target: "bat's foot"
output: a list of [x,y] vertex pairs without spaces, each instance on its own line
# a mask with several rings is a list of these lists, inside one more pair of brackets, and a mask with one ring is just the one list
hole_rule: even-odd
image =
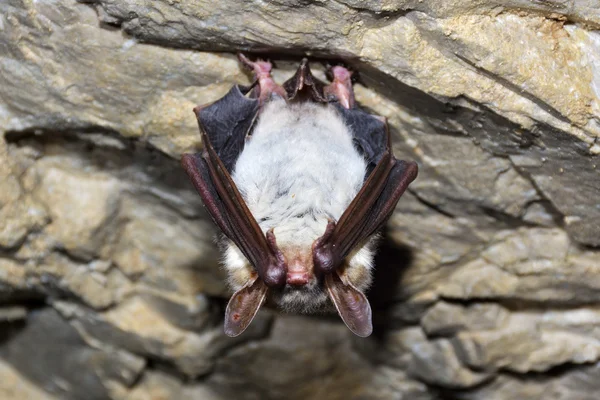
[[324,88],[324,94],[328,97],[333,98],[338,101],[344,108],[349,109],[353,108],[355,105],[355,99],[352,84],[353,72],[342,66],[336,65],[328,67],[327,72],[327,76],[331,83]]
[[253,95],[259,99],[260,104],[263,104],[274,95],[280,96],[285,99],[286,97],[286,93],[282,86],[278,85],[273,79],[271,75],[272,66],[271,62],[259,60],[253,62],[244,55],[240,53],[238,57],[242,64],[247,68],[253,71],[257,83],[255,88],[253,90]]

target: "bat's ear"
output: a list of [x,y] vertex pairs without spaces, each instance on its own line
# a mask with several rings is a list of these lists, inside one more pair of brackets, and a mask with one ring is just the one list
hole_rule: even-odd
[[249,282],[241,289],[234,293],[229,302],[226,309],[224,325],[224,330],[227,336],[236,337],[245,331],[252,321],[263,303],[267,292],[267,287],[261,279],[256,279]]
[[361,337],[366,337],[371,335],[373,329],[372,324],[372,313],[370,305],[365,295],[349,282],[345,283],[340,279],[336,272],[326,275],[325,283],[330,296],[340,316],[348,328],[355,334]]

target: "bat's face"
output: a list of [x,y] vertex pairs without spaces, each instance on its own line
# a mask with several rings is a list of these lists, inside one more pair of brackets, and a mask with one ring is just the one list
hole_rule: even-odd
[[241,56],[242,63],[253,68],[257,81],[251,90],[236,86],[222,99],[208,106],[195,108],[205,148],[201,154],[183,156],[182,162],[211,216],[224,234],[224,264],[229,273],[231,285],[235,291],[228,305],[225,318],[225,332],[233,337],[245,330],[265,301],[287,312],[311,313],[335,309],[349,328],[359,336],[368,336],[372,331],[370,306],[363,292],[371,282],[374,236],[388,219],[401,195],[417,174],[416,164],[396,160],[391,152],[387,127],[384,119],[366,113],[355,105],[349,71],[341,66],[329,69],[332,81],[328,86],[314,78],[304,59],[295,76],[279,87],[270,76],[271,64],[262,61],[252,62]]
[[[269,291],[267,303],[287,312],[305,314],[332,311],[334,307],[330,300],[324,277],[315,273],[311,248],[289,247],[281,250],[286,257],[288,268],[285,285]],[[342,267],[343,274],[346,279],[354,284],[357,289],[363,291],[371,284],[372,275],[373,241],[369,241],[352,253]],[[228,241],[225,245],[225,254],[224,263],[230,275],[229,284],[236,290],[240,289],[257,274],[253,267],[234,244]]]

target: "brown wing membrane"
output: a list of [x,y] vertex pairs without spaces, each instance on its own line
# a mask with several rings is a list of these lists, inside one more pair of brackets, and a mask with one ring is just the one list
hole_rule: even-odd
[[285,262],[282,254],[276,247],[274,240],[267,241],[256,221],[250,212],[226,170],[218,158],[212,158],[208,149],[201,155],[185,154],[182,159],[182,165],[187,172],[213,219],[227,237],[233,241],[255,268],[259,276],[267,286],[279,286],[284,284],[286,271]]
[[341,265],[343,261],[354,248],[362,243],[383,226],[393,211],[399,199],[409,185],[416,177],[418,169],[416,163],[396,160],[392,155],[389,143],[389,133],[386,131],[388,142],[386,150],[359,192],[343,214],[337,223],[330,221],[324,235],[315,241],[313,248],[313,255],[315,270],[324,274],[330,274]]
[[237,336],[243,332],[247,328],[254,318],[264,301],[268,287],[259,279],[248,282],[248,284],[236,292],[231,298],[227,306],[225,316],[224,329],[226,334],[231,337]]
[[[337,222],[330,221],[323,236],[316,240],[313,245],[313,259],[315,271],[325,276],[325,283],[330,297],[343,321],[352,332],[361,337],[369,336],[372,332],[371,308],[365,295],[340,274],[338,270],[344,260],[354,248],[365,242],[371,235],[381,228],[390,216],[402,194],[417,175],[417,167],[415,163],[396,160],[391,151],[389,131],[384,123],[386,143],[385,149],[359,192]],[[369,155],[363,148],[363,155]]]
[[259,103],[257,99],[245,96],[249,89],[235,84],[224,97],[209,105],[195,108],[194,110],[206,133],[214,150],[228,171],[232,171],[234,165],[245,144],[246,137],[256,118],[259,108]]
[[[184,154],[182,158],[182,164],[200,195],[206,208],[215,222],[227,237],[233,241],[254,267],[262,281],[268,286],[279,286],[285,284],[286,267],[284,257],[277,247],[273,233],[268,234],[266,238],[238,190],[227,169],[216,153],[206,129],[201,112],[197,110],[197,115],[205,150],[200,154]],[[224,122],[223,129],[228,130],[228,126]]]
[[361,337],[368,337],[373,331],[371,319],[372,314],[370,305],[365,295],[348,282],[344,283],[340,278],[337,273],[326,275],[325,284],[329,294],[341,318],[352,332]]

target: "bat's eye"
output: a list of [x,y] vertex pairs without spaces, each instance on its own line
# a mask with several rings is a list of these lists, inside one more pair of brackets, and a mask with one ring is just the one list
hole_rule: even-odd
[[294,271],[288,271],[287,276],[286,283],[291,286],[303,286],[307,284],[308,284],[311,279],[310,275],[306,272]]

